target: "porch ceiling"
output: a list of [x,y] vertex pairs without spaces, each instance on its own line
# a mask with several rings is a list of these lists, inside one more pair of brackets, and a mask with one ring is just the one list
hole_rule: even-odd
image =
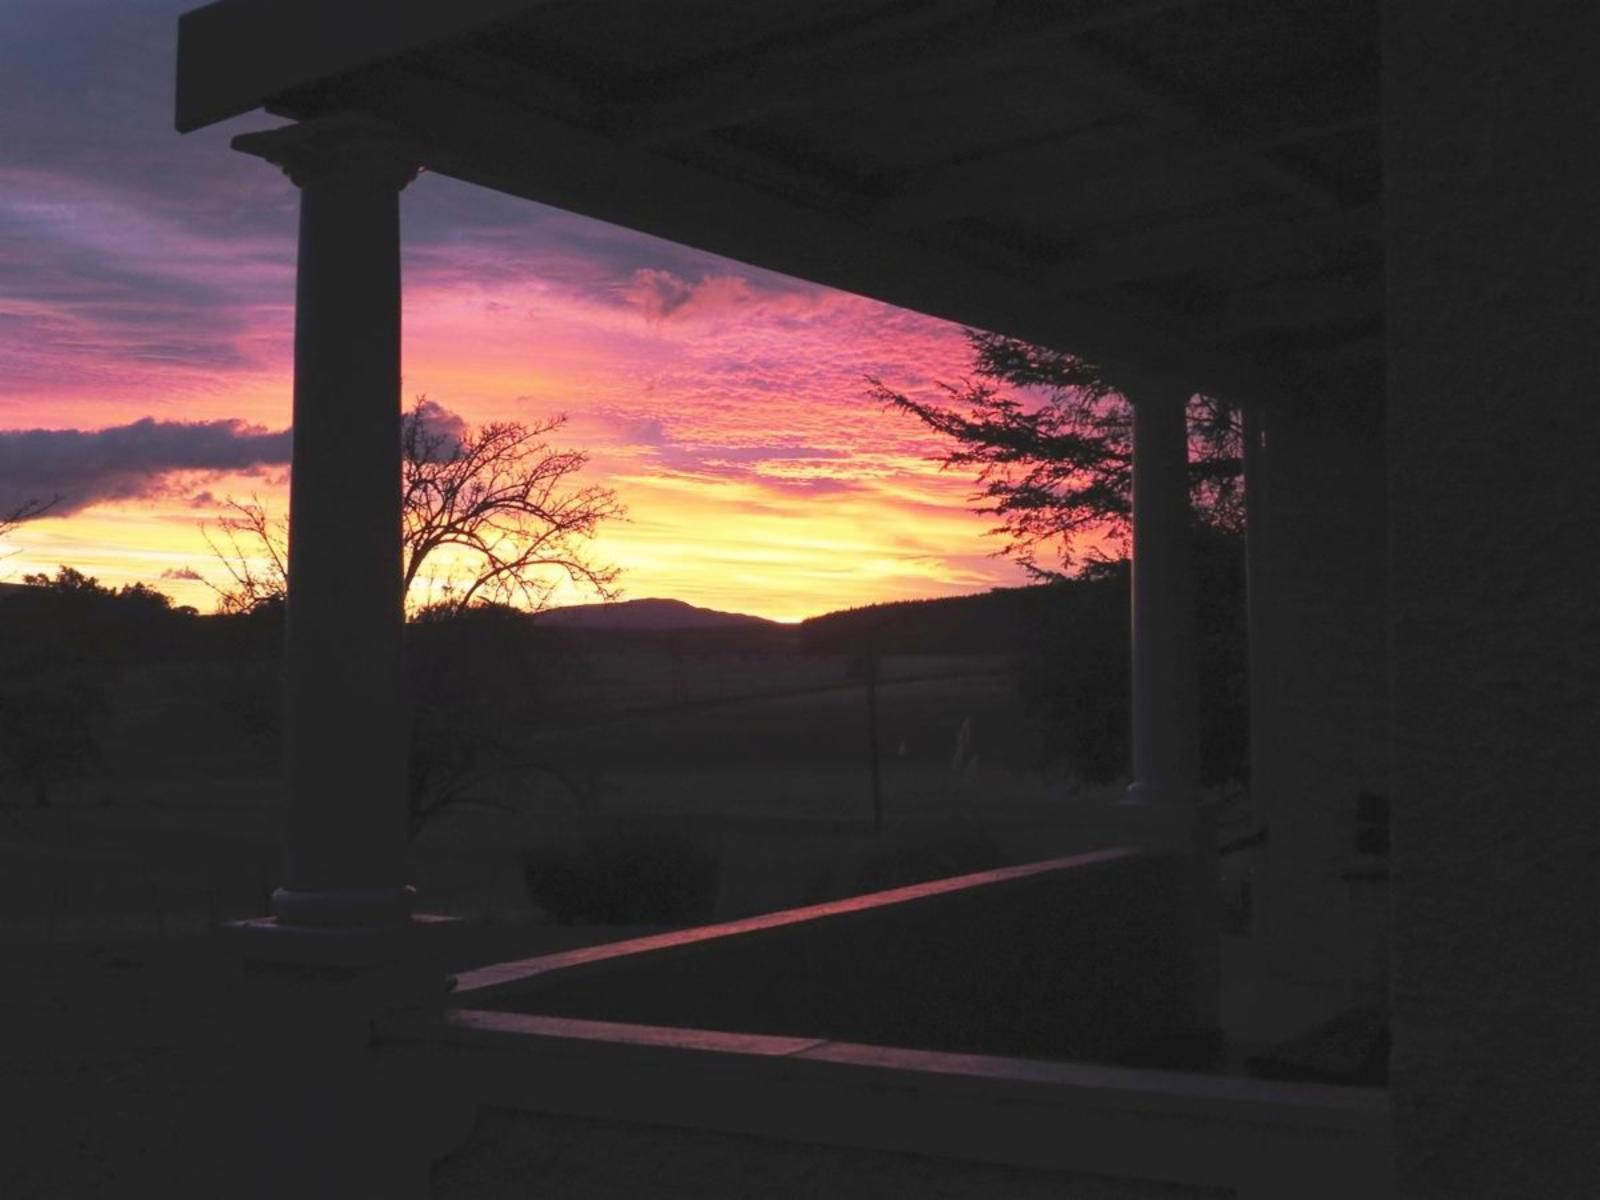
[[967,324],[998,330],[1094,357],[1113,369],[1173,374],[1198,389],[1270,403],[1343,376],[1382,372],[1383,343],[1377,23],[1375,0],[526,0],[227,0],[181,19],[177,126],[187,130],[257,107],[297,120],[347,109],[394,123],[420,143],[428,169]]

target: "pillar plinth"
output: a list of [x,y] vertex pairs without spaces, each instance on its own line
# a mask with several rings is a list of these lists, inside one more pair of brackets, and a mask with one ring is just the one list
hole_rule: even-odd
[[272,896],[272,913],[282,925],[381,927],[406,922],[414,894],[404,878],[407,841],[401,523],[400,287],[398,193],[419,171],[417,157],[385,128],[356,118],[331,118],[234,138],[234,148],[278,164],[301,190],[295,336],[286,674],[286,881]]

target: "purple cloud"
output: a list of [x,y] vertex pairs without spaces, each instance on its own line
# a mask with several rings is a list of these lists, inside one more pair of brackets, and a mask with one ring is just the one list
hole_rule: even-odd
[[30,498],[62,497],[49,515],[63,516],[105,501],[134,499],[159,493],[166,475],[179,471],[238,471],[288,463],[290,456],[290,431],[271,431],[236,420],[190,422],[141,419],[130,424],[92,431],[69,429],[0,430],[0,511]]
[[695,317],[713,317],[758,310],[763,318],[778,321],[789,315],[816,308],[823,297],[821,288],[752,268],[702,271],[695,281],[666,268],[646,267],[635,270],[622,294],[627,302],[641,311],[650,323]]
[[458,414],[438,403],[424,398],[419,398],[414,412],[421,436],[419,448],[423,453],[419,457],[431,461],[447,461],[458,452],[469,430],[468,422]]

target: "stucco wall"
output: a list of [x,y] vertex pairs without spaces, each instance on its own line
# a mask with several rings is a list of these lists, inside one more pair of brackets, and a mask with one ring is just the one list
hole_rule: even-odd
[[[1250,533],[1252,629],[1252,798],[1270,833],[1261,855],[1262,881],[1257,910],[1269,968],[1290,978],[1333,985],[1343,982],[1346,886],[1336,879],[1350,851],[1357,794],[1388,791],[1385,760],[1386,709],[1384,472],[1381,379],[1329,383],[1259,413],[1265,443],[1248,485],[1256,492]],[[1357,887],[1355,976],[1362,991],[1377,987],[1381,961],[1372,887]]]
[[1588,4],[1468,5],[1390,0],[1383,9],[1386,196],[1390,313],[1390,503],[1393,520],[1395,880],[1394,1081],[1401,1195],[1414,1198],[1600,1195],[1600,1024],[1600,895],[1595,884],[1600,836],[1600,598],[1594,586],[1600,492],[1600,215],[1594,183],[1600,91],[1600,9]]

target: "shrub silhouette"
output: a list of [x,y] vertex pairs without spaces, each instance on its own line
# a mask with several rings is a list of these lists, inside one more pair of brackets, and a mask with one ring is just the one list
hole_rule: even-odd
[[38,685],[19,690],[0,692],[0,780],[11,780],[31,793],[36,807],[49,807],[56,786],[89,773],[100,761],[100,743],[97,731],[109,706],[102,688],[81,682],[74,684]]
[[858,871],[855,892],[859,894],[888,889],[995,868],[1006,864],[1007,859],[1000,848],[982,828],[966,822],[953,821],[941,824],[928,831],[892,834],[866,856]]
[[529,896],[561,924],[695,924],[712,919],[720,871],[717,859],[685,836],[657,831],[619,831],[592,837],[575,852],[544,848],[523,852],[522,861]]

